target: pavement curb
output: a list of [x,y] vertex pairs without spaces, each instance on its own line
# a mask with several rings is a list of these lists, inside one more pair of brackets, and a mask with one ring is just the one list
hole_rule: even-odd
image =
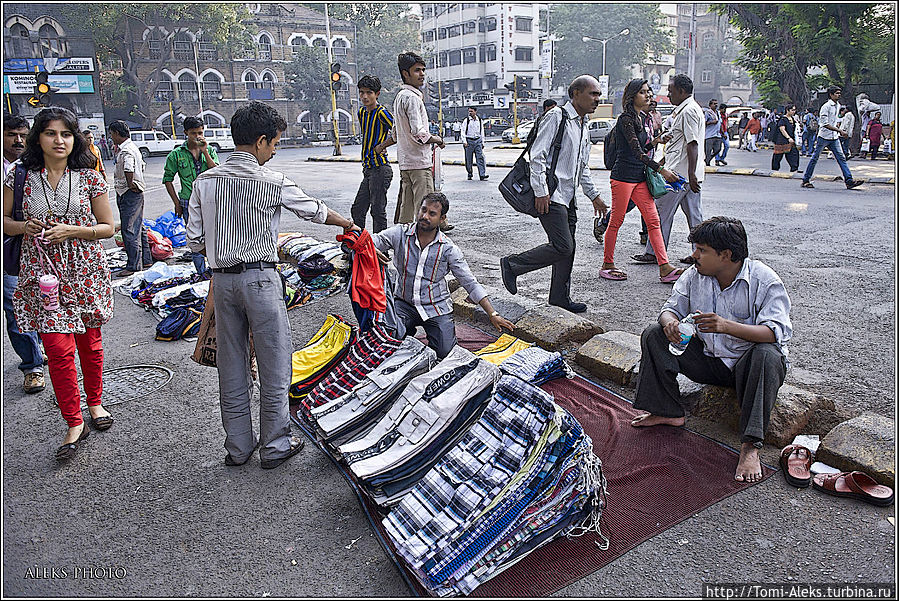
[[[729,167],[707,166],[704,173],[778,178],[779,179],[789,179],[802,180],[803,176],[799,173],[780,172],[762,169]],[[344,162],[361,163],[361,158],[346,156],[321,156],[317,157],[309,157],[305,160],[312,162]],[[873,177],[865,179],[865,184],[895,185],[895,177]],[[485,166],[497,168],[510,168],[514,165],[514,161],[487,161]],[[830,182],[842,181],[841,176],[821,175],[814,175],[811,180]],[[447,159],[442,161],[442,165],[457,166],[465,166],[464,160]],[[608,171],[603,167],[596,167],[590,166],[591,171]],[[397,164],[397,160],[390,158],[389,163]]]

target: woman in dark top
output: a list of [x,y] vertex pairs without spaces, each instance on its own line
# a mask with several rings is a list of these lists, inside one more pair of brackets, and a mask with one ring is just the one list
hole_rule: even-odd
[[782,159],[785,156],[790,168],[790,172],[794,172],[798,171],[799,165],[799,152],[795,142],[796,120],[795,116],[797,111],[795,104],[792,103],[785,106],[785,113],[778,122],[774,140],[774,153],[772,157],[772,170],[779,171]]
[[613,280],[624,280],[628,276],[614,265],[614,254],[618,231],[623,223],[629,201],[634,201],[648,226],[650,240],[659,265],[660,280],[665,283],[674,283],[684,270],[673,267],[669,262],[660,226],[660,221],[654,200],[647,187],[645,170],[647,166],[660,174],[669,182],[677,181],[677,176],[650,158],[645,152],[663,141],[662,137],[650,140],[644,126],[644,113],[648,110],[653,94],[645,79],[634,79],[626,86],[622,100],[623,113],[619,116],[615,129],[617,152],[616,159],[611,172],[612,205],[610,222],[604,240],[604,262],[599,274],[602,278]]

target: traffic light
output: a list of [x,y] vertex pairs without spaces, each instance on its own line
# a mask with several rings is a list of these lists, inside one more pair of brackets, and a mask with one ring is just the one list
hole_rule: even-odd
[[440,97],[437,82],[429,82],[427,85],[428,94],[431,100],[436,103]]
[[33,96],[39,106],[49,106],[51,103],[51,95],[52,89],[48,82],[49,74],[45,71],[36,72],[36,83]]
[[526,81],[522,78],[518,78],[517,83],[518,87],[517,94],[519,98],[529,98],[529,93]]
[[515,88],[515,84],[514,82],[504,83],[504,87],[511,92],[514,92]]
[[331,87],[335,92],[341,90],[341,72],[340,74],[341,65],[338,63],[332,63],[330,69],[331,73],[330,77],[331,83]]
[[442,82],[442,92],[444,96],[448,96],[453,93],[453,86],[452,82]]

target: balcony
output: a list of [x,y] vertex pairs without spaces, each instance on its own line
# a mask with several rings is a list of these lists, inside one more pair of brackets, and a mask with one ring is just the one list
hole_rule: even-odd
[[170,102],[174,100],[174,94],[173,90],[169,89],[160,89],[158,88],[153,97],[153,102],[162,103],[166,103]]
[[273,89],[269,88],[250,88],[247,90],[248,94],[248,99],[253,100],[274,100],[274,93]]
[[175,41],[173,44],[173,55],[176,61],[194,61],[193,45],[192,42],[186,41]]
[[257,60],[262,61],[272,61],[271,44],[259,44],[257,52]]
[[218,51],[215,44],[210,42],[200,42],[199,44],[198,59],[205,61],[214,61],[218,60]]

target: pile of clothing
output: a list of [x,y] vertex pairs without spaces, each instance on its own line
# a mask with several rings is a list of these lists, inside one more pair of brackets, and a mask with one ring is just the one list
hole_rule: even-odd
[[313,237],[302,234],[290,233],[279,234],[278,245],[279,259],[288,264],[283,271],[288,286],[298,287],[302,285],[316,299],[330,296],[344,290],[349,276],[350,265],[340,244],[333,242],[322,242]]
[[321,327],[305,346],[292,354],[292,376],[289,391],[290,404],[294,405],[303,403],[308,395],[347,355],[356,338],[356,329],[338,315],[329,314]]
[[556,404],[549,394],[513,376],[503,374],[481,418],[469,430],[384,519],[383,523],[399,555],[407,562],[416,578],[431,592],[441,596],[467,594],[532,551],[561,536],[577,536],[589,531],[597,532],[605,502],[605,480],[599,458],[593,454],[592,443],[575,418]]

